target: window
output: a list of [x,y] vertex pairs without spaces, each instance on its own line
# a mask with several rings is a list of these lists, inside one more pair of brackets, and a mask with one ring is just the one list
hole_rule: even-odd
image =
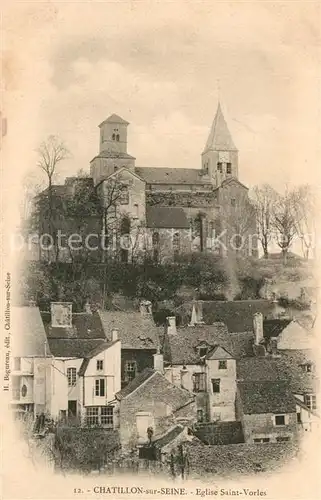
[[200,410],[197,410],[197,421],[199,422],[203,422],[204,418],[204,413],[202,409],[198,409]]
[[218,172],[222,173],[222,164],[223,166],[222,162],[218,162],[217,164],[217,168]]
[[113,132],[112,136],[112,140],[115,140],[116,136]]
[[286,436],[280,436],[282,437],[277,437],[276,440],[278,442],[285,442],[290,441],[290,437]]
[[316,395],[314,394],[306,394],[304,397],[304,401],[307,407],[311,410],[316,410],[317,408]]
[[309,373],[313,372],[313,367],[312,363],[306,363],[302,365],[301,366],[302,370],[305,372]]
[[219,369],[227,369],[227,361],[225,360],[219,360]]
[[13,360],[13,365],[14,365],[13,369],[16,371],[20,371],[21,369],[21,358],[19,357],[14,357]]
[[105,379],[96,379],[95,382],[95,396],[104,397],[105,395]]
[[22,397],[26,397],[27,393],[27,386],[24,384],[21,389],[21,393]]
[[297,423],[302,424],[301,412],[300,412],[298,413],[297,414]]
[[103,370],[103,360],[97,360],[97,371],[99,371]]
[[128,205],[129,203],[129,191],[128,186],[122,186],[120,190],[119,196],[119,200],[120,204],[124,205]]
[[104,426],[113,427],[113,407],[101,407],[101,425]]
[[129,382],[130,381],[134,379],[136,375],[137,365],[135,361],[128,361],[126,364],[125,371],[126,378]]
[[99,408],[97,407],[88,407],[86,410],[86,421],[87,425],[98,425],[99,423]]
[[270,438],[255,438],[253,439],[254,443],[266,443],[270,442]]
[[232,167],[231,163],[227,163],[226,166],[226,172],[227,174],[231,174],[232,172]]
[[284,426],[285,424],[285,415],[277,415],[273,418],[275,418],[275,425],[278,426]]
[[220,393],[220,379],[212,379],[211,381],[212,385],[212,389],[213,393]]
[[179,233],[175,233],[173,236],[173,250],[174,258],[175,260],[178,256],[180,252],[180,235]]
[[236,200],[237,199],[233,198],[231,200],[231,206],[234,207],[236,206]]
[[120,138],[119,134],[116,134],[116,141],[119,142]]
[[207,355],[208,351],[208,347],[200,347],[199,350],[199,355],[201,358]]
[[67,372],[68,386],[75,386],[76,384],[76,368],[74,367],[69,367],[71,368],[67,368]]
[[205,392],[206,390],[206,374],[204,373],[194,373],[193,376],[193,392],[197,393],[198,392]]
[[111,428],[113,427],[113,407],[103,406],[98,407],[87,407],[86,412],[86,423],[91,426],[98,425]]

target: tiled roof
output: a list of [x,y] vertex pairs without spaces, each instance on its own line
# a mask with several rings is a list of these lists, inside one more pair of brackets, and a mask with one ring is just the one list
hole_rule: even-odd
[[303,365],[308,362],[313,363],[313,351],[292,351],[284,351],[276,358],[268,356],[264,358],[262,357],[258,358],[254,357],[241,359],[237,361],[237,379],[244,382],[255,381],[286,381],[289,390],[294,394],[302,394],[310,392],[316,392],[319,385],[319,381],[315,372],[306,372]]
[[204,151],[210,150],[223,151],[225,150],[230,151],[232,150],[237,151],[236,147],[229,131],[219,103],[217,110],[210,132],[209,136],[206,143],[205,149]]
[[128,125],[129,123],[118,115],[117,114],[113,114],[111,115],[98,126],[100,127],[105,123],[113,123],[122,124],[126,124]]
[[51,312],[41,312],[41,314],[45,327],[48,339],[53,338],[57,339],[62,338],[69,339],[73,338],[80,339],[104,339],[106,338],[101,320],[97,313],[92,314],[84,313],[73,313],[72,318],[72,327],[63,328],[59,327],[51,327]]
[[[200,301],[202,304],[204,322],[209,325],[213,324],[215,322],[224,322],[227,326],[230,333],[253,331],[253,317],[254,313],[259,312],[263,313],[263,318],[267,318],[271,316],[274,306],[274,304],[270,301],[261,299],[263,300],[250,300],[228,301]],[[192,310],[193,302],[187,302],[177,308],[177,312],[183,316],[184,323],[188,323],[190,319]]]
[[152,315],[144,316],[139,312],[125,311],[100,311],[99,313],[106,337],[111,340],[112,330],[117,329],[119,333],[119,337],[122,349],[150,349],[154,350],[158,347],[159,343],[156,324],[154,323]]
[[[12,341],[12,352],[14,356],[20,357],[37,356],[42,357],[45,353],[46,334],[40,312],[38,307],[13,307],[11,317]],[[47,348],[47,355],[51,354],[47,346]]]
[[135,171],[141,178],[145,180],[147,184],[185,184],[189,185],[202,184],[210,184],[209,178],[202,175],[202,169],[178,168],[150,167],[136,167]]
[[102,339],[98,339],[94,340],[90,339],[79,339],[75,338],[71,339],[53,338],[49,338],[48,342],[50,349],[51,354],[56,357],[72,358],[74,357],[79,358],[83,358],[88,357],[91,351],[96,348],[102,344]]
[[176,335],[168,334],[165,335],[164,348],[164,356],[166,360],[172,364],[194,364],[199,363],[200,359],[197,347],[202,341],[206,343],[213,348],[219,345],[231,353],[232,347],[226,326],[222,323],[218,323],[210,326],[204,325],[190,327],[178,328]]
[[134,159],[136,158],[132,156],[127,153],[123,152],[118,152],[106,150],[104,150],[94,157],[92,161],[96,158],[109,158],[118,159],[116,158],[125,159]]
[[109,342],[105,342],[103,341],[99,344],[94,349],[89,352],[88,351],[87,357],[84,358],[78,373],[80,375],[78,376],[83,376],[85,373],[91,359],[95,356],[106,350],[117,342],[119,342],[119,340],[115,340],[117,341]]
[[146,391],[146,400],[151,399],[162,402],[169,406],[173,412],[186,405],[192,403],[195,399],[193,395],[186,390],[176,386],[167,380],[161,373],[157,372],[150,368],[146,368],[138,376],[116,395],[117,399],[122,399],[129,396],[145,382],[142,390]]
[[184,431],[184,427],[181,425],[177,425],[172,428],[168,430],[165,434],[160,437],[153,440],[154,445],[158,448],[162,448],[170,443],[175,439]]
[[296,406],[294,398],[292,394],[289,390],[287,382],[283,381],[260,381],[262,382],[253,381],[249,382],[240,382],[237,384],[244,414],[281,413],[291,413],[296,411]]
[[120,391],[116,394],[117,399],[121,400],[122,399],[126,397],[134,391],[143,383],[151,377],[156,373],[153,368],[146,368],[141,372],[126,386]]
[[152,228],[175,228],[179,229],[183,228],[188,229],[190,226],[185,213],[183,209],[179,207],[169,207],[151,206],[147,206],[146,211],[146,223],[147,227]]
[[263,324],[264,336],[265,338],[278,337],[278,336],[283,330],[291,321],[290,319],[266,319],[268,320],[264,320]]

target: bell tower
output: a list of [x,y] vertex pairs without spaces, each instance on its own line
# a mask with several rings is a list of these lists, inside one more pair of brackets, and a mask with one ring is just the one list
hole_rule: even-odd
[[127,153],[127,128],[129,123],[116,114],[113,114],[109,117],[99,125],[100,131],[100,152],[107,151],[115,153]]
[[219,186],[227,178],[233,177],[238,178],[238,151],[234,143],[231,135],[229,131],[219,102],[216,113],[202,156],[202,168],[209,176],[215,186]]

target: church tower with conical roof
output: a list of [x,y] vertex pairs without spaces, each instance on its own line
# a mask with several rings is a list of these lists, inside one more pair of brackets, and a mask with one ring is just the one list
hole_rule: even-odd
[[205,173],[208,174],[215,186],[220,186],[225,179],[233,177],[238,179],[238,151],[234,143],[223,114],[220,103],[219,102],[213,123],[202,155],[202,168]]

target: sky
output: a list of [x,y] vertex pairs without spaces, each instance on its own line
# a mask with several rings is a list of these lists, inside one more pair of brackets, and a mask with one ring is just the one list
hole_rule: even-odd
[[128,152],[136,158],[136,166],[201,167],[201,156],[219,100],[234,141],[239,150],[239,178],[249,187],[267,182],[282,191],[285,185],[319,181],[317,168],[320,164],[320,3],[304,1],[273,2],[269,1],[179,1],[126,0],[102,2],[11,2],[3,14],[3,30],[5,97],[3,104],[8,121],[8,130],[4,146],[7,156],[7,174],[10,179],[10,189],[18,186],[25,171],[35,168],[37,159],[36,148],[50,133],[59,136],[71,151],[72,157],[61,166],[61,180],[66,175],[74,175],[81,168],[89,171],[89,162],[98,153],[99,135],[98,125],[113,112],[130,122],[128,137]]

